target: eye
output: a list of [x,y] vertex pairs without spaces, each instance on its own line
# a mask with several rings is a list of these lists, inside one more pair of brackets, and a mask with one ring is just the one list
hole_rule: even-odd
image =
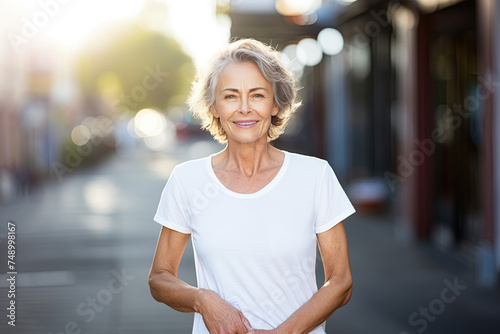
[[227,99],[232,99],[236,97],[234,94],[227,94],[229,95],[225,95],[224,98]]
[[254,95],[254,98],[264,98],[264,95],[259,93],[258,93]]

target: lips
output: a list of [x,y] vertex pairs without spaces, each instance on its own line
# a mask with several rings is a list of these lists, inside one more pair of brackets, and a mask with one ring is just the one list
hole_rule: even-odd
[[238,127],[244,129],[248,129],[254,126],[258,121],[252,120],[254,121],[250,120],[248,121],[244,121],[232,122]]
[[243,121],[239,122],[234,122],[235,124],[245,126],[253,125],[254,124],[258,122],[256,121]]

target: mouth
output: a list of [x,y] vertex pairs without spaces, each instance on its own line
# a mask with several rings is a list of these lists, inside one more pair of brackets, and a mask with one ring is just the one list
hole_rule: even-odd
[[259,121],[244,121],[240,122],[232,122],[239,127],[246,128],[248,128],[252,126],[258,122]]

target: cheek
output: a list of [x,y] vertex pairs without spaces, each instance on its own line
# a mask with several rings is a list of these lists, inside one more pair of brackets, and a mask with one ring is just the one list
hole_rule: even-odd
[[277,113],[278,109],[279,108],[275,108],[271,103],[270,105],[269,101],[257,101],[259,102],[254,102],[253,107],[258,111],[262,112],[266,114],[274,115]]
[[219,113],[222,117],[226,116],[227,117],[231,115],[236,109],[237,111],[237,104],[233,102],[229,102],[225,101],[218,104],[218,109]]

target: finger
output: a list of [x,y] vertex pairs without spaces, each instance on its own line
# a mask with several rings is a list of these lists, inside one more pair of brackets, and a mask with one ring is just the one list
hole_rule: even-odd
[[250,322],[243,316],[243,323],[247,331],[251,331],[252,329]]
[[247,334],[249,330],[244,322],[241,322],[236,329],[237,333],[240,334]]
[[251,330],[252,330],[251,324],[250,323],[246,318],[240,310],[239,313],[239,314],[244,326],[246,330],[245,332],[247,332]]
[[240,334],[248,334],[248,330],[244,325],[240,325],[237,329],[237,333]]

